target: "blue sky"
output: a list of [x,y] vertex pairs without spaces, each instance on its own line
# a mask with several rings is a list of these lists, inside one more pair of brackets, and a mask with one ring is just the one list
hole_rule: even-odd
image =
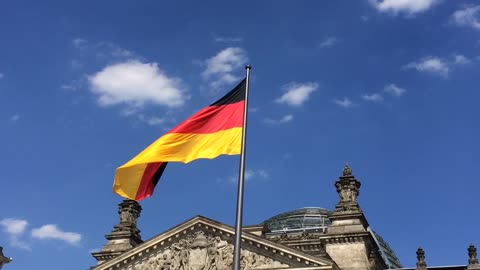
[[[25,1],[0,1],[0,130],[2,205],[0,213],[0,244],[14,260],[6,269],[86,269],[96,263],[89,253],[105,244],[104,236],[117,222],[116,206],[122,199],[111,192],[114,170],[183,119],[222,96],[244,76],[244,64],[252,64],[244,224],[255,224],[281,212],[307,206],[320,206],[333,209],[337,201],[334,183],[347,161],[362,184],[360,203],[372,227],[387,240],[405,266],[414,266],[417,246],[425,248],[428,265],[465,264],[468,244],[480,245],[478,189],[479,136],[480,5],[479,1],[414,0],[304,1],[246,1],[234,4],[222,1]],[[238,156],[224,156],[213,160],[169,165],[152,198],[142,201],[143,211],[139,224],[143,238],[147,239],[198,214],[234,225]]]

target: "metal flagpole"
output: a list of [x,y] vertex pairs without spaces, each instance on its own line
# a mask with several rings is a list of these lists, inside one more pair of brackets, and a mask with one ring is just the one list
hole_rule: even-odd
[[247,122],[248,96],[249,90],[249,86],[250,72],[251,66],[246,64],[246,88],[245,92],[244,113],[243,120],[242,141],[239,172],[239,176],[237,196],[236,220],[235,227],[234,257],[233,264],[233,270],[240,270],[240,262],[241,240],[242,225],[243,207],[244,180],[245,166],[245,158]]

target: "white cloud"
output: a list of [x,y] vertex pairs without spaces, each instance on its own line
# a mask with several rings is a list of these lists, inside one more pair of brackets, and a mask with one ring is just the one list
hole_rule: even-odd
[[70,65],[72,69],[79,69],[83,67],[83,66],[82,62],[76,59],[74,59],[70,61]]
[[125,58],[132,57],[136,56],[134,55],[136,54],[131,51],[121,48],[117,46],[113,46],[111,51],[111,55],[114,57],[120,57]]
[[154,117],[149,117],[145,116],[142,114],[141,114],[137,117],[139,117],[139,120],[153,126],[155,125],[159,125],[165,122],[165,120],[164,118]]
[[19,120],[20,119],[20,115],[16,114],[15,114],[11,116],[10,119],[11,121],[15,122]]
[[20,241],[20,236],[24,233],[28,225],[28,221],[22,219],[8,218],[7,218],[0,221],[0,225],[3,227],[3,231],[8,235],[9,239],[9,244],[14,247],[17,247],[23,249],[28,250],[30,249],[29,245],[21,240]]
[[300,106],[309,99],[311,93],[318,89],[318,83],[309,82],[305,83],[291,83],[283,86],[285,93],[275,101],[279,103],[284,103],[291,106]]
[[0,73],[0,78],[1,80],[4,76],[4,74],[2,73]]
[[475,29],[480,30],[480,5],[476,5],[478,6],[470,6],[466,7],[463,9],[455,11],[452,16],[453,19],[456,24],[462,26],[469,26]]
[[91,50],[97,59],[121,59],[125,60],[132,59],[142,60],[143,58],[134,52],[127,49],[125,49],[114,43],[105,41],[103,41],[98,43],[94,46],[95,50]]
[[70,91],[74,91],[78,89],[74,86],[75,85],[70,84],[64,84],[59,87],[63,90]]
[[261,178],[266,179],[270,177],[269,173],[265,170],[263,169],[261,169],[257,171],[258,176]]
[[23,234],[26,229],[28,225],[28,221],[22,219],[8,218],[7,218],[0,221],[0,225],[4,226],[3,227],[3,231],[11,235],[18,235]]
[[245,174],[244,176],[246,181],[248,181],[252,179],[252,178],[255,174],[256,173],[252,170],[245,170]]
[[80,38],[75,38],[75,40],[74,38],[72,42],[74,46],[74,47],[80,50],[82,50],[86,49],[88,45],[88,41],[86,39]]
[[221,51],[216,55],[204,61],[206,68],[202,75],[205,80],[210,80],[210,86],[215,90],[223,86],[239,81],[240,77],[234,75],[235,72],[242,70],[240,69],[248,60],[247,54],[242,48],[236,47],[230,47]]
[[275,119],[267,118],[263,121],[268,124],[282,124],[287,123],[293,121],[293,116],[292,114],[288,114],[277,120]]
[[412,69],[416,69],[417,71],[426,72],[439,75],[444,77],[448,76],[449,70],[450,70],[448,64],[442,59],[438,57],[426,57],[418,61],[410,63],[404,66],[406,68]]
[[98,96],[98,103],[102,106],[110,106],[120,104],[125,104],[135,107],[140,107],[147,103],[157,104],[169,107],[177,107],[183,105],[187,98],[184,93],[180,88],[181,80],[173,77],[169,77],[159,68],[157,63],[145,63],[135,60],[128,61],[107,66],[102,70],[88,77],[91,91]]
[[365,101],[376,102],[382,102],[384,100],[383,96],[377,93],[372,93],[374,94],[366,94],[362,95],[362,97]]
[[[246,169],[245,171],[244,178],[245,176],[245,181],[260,180],[270,179],[270,175],[267,170],[263,169],[254,170],[250,169]],[[238,181],[238,176],[231,176],[228,180],[232,183],[237,183]]]
[[322,48],[327,48],[332,47],[340,41],[336,38],[337,37],[331,36],[326,38],[318,45]]
[[352,107],[354,105],[352,101],[349,98],[345,97],[342,99],[335,99],[334,102],[336,104],[339,106],[347,109]]
[[423,12],[429,9],[435,4],[439,2],[439,0],[369,0],[375,7],[378,11],[383,12],[390,12],[396,14],[400,12],[404,12],[408,14],[412,14],[416,13]]
[[239,43],[243,41],[243,39],[239,37],[219,37],[221,36],[214,38],[215,42],[222,43]]
[[466,57],[465,56],[460,54],[456,54],[455,56],[454,54],[454,63],[458,65],[463,65],[471,63],[471,60]]
[[42,239],[49,239],[60,240],[68,243],[69,244],[74,245],[78,244],[81,240],[82,237],[81,234],[73,232],[65,232],[61,230],[54,224],[47,224],[37,228],[33,229],[31,233],[31,234],[33,238]]
[[384,91],[396,97],[399,97],[405,94],[406,92],[407,91],[403,88],[399,87],[396,85],[392,83],[392,84],[387,85],[384,87]]

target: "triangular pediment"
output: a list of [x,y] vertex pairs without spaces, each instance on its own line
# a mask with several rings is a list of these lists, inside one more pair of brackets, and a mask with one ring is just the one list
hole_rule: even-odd
[[[161,270],[165,269],[196,270],[230,270],[233,259],[234,228],[213,220],[201,216],[197,216],[163,233],[120,255],[93,268],[92,270]],[[241,261],[242,269],[337,269],[336,264],[329,259],[315,256],[275,243],[256,235],[246,232],[242,232],[242,240]]]

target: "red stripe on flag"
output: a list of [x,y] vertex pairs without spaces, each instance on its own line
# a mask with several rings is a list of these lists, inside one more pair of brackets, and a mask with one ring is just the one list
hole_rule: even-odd
[[180,133],[203,134],[214,133],[220,131],[243,126],[243,120],[244,100],[236,103],[217,106],[209,106],[199,111],[167,133]]
[[139,186],[135,197],[135,200],[141,200],[145,198],[150,197],[153,193],[156,184],[158,180],[157,180],[161,175],[161,171],[159,176],[158,172],[164,162],[159,162],[157,163],[149,163],[145,169]]

